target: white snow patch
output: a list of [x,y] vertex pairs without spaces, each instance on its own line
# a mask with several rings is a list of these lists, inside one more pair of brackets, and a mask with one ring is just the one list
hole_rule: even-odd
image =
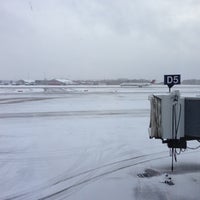
[[[166,88],[145,88],[124,90],[120,88],[120,91],[111,93],[106,88],[104,93],[98,91],[86,94],[64,94],[44,95],[38,94],[22,95],[0,95],[0,177],[0,199],[49,199],[59,199],[80,200],[85,199],[106,200],[110,199],[119,200],[124,199],[128,200],[139,199],[171,199],[199,199],[200,171],[199,151],[187,151],[178,156],[178,161],[175,165],[175,171],[171,174],[170,167],[170,159],[167,147],[158,140],[152,140],[148,139],[149,109],[148,95],[154,92],[166,92]],[[146,169],[156,170],[160,174],[147,178],[139,178],[138,173],[144,173]],[[166,172],[171,177],[175,185],[171,186],[164,183]],[[188,87],[182,87],[184,94],[195,96],[199,88],[190,93]],[[195,146],[196,142],[191,142],[190,146]]]

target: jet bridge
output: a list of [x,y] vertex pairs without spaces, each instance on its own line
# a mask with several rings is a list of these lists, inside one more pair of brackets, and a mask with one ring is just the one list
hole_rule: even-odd
[[[149,136],[150,138],[161,139],[164,144],[165,142],[172,151],[172,160],[174,157],[176,161],[176,150],[177,148],[181,150],[187,148],[187,140],[195,140],[200,141],[200,98],[188,97],[181,97],[179,91],[175,91],[169,94],[161,95],[152,95],[149,97],[151,108],[150,115]],[[172,164],[172,171],[173,169],[173,162]]]

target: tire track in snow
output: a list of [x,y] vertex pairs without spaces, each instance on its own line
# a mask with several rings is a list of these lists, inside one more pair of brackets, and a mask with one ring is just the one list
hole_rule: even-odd
[[[71,195],[74,192],[84,186],[105,176],[121,170],[142,164],[158,160],[161,160],[169,157],[168,151],[161,151],[163,152],[158,152],[150,154],[140,155],[126,159],[125,159],[110,163],[94,168],[63,178],[61,177],[65,176],[62,174],[48,181],[46,185],[39,186],[34,188],[30,191],[21,191],[21,193],[16,194],[11,196],[10,194],[0,199],[7,200],[45,200],[49,199],[56,200],[66,199],[66,197]],[[193,151],[189,152],[185,152],[185,155],[192,153],[200,152],[198,151]]]
[[70,193],[82,186],[86,184],[90,183],[100,178],[118,171],[131,167],[145,163],[169,157],[168,152],[169,151],[162,151],[164,152],[151,153],[153,154],[140,155],[126,159],[121,160],[103,165],[98,167],[87,170],[70,176],[63,178],[63,174],[54,178],[54,179],[49,180],[47,184],[45,186],[43,185],[33,189],[32,191],[25,191],[20,194],[10,195],[6,197],[2,198],[5,200],[28,200],[26,199],[32,200],[30,199],[36,200],[57,199],[63,196],[70,195]]

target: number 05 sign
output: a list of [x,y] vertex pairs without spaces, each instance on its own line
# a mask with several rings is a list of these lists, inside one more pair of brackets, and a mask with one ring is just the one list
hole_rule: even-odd
[[181,84],[181,75],[177,74],[175,75],[164,75],[164,84],[167,85],[168,85],[169,89],[175,85],[177,84]]

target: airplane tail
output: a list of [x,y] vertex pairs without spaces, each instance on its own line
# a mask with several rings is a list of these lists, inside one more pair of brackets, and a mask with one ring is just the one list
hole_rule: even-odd
[[152,84],[153,84],[157,81],[155,79],[150,82]]

